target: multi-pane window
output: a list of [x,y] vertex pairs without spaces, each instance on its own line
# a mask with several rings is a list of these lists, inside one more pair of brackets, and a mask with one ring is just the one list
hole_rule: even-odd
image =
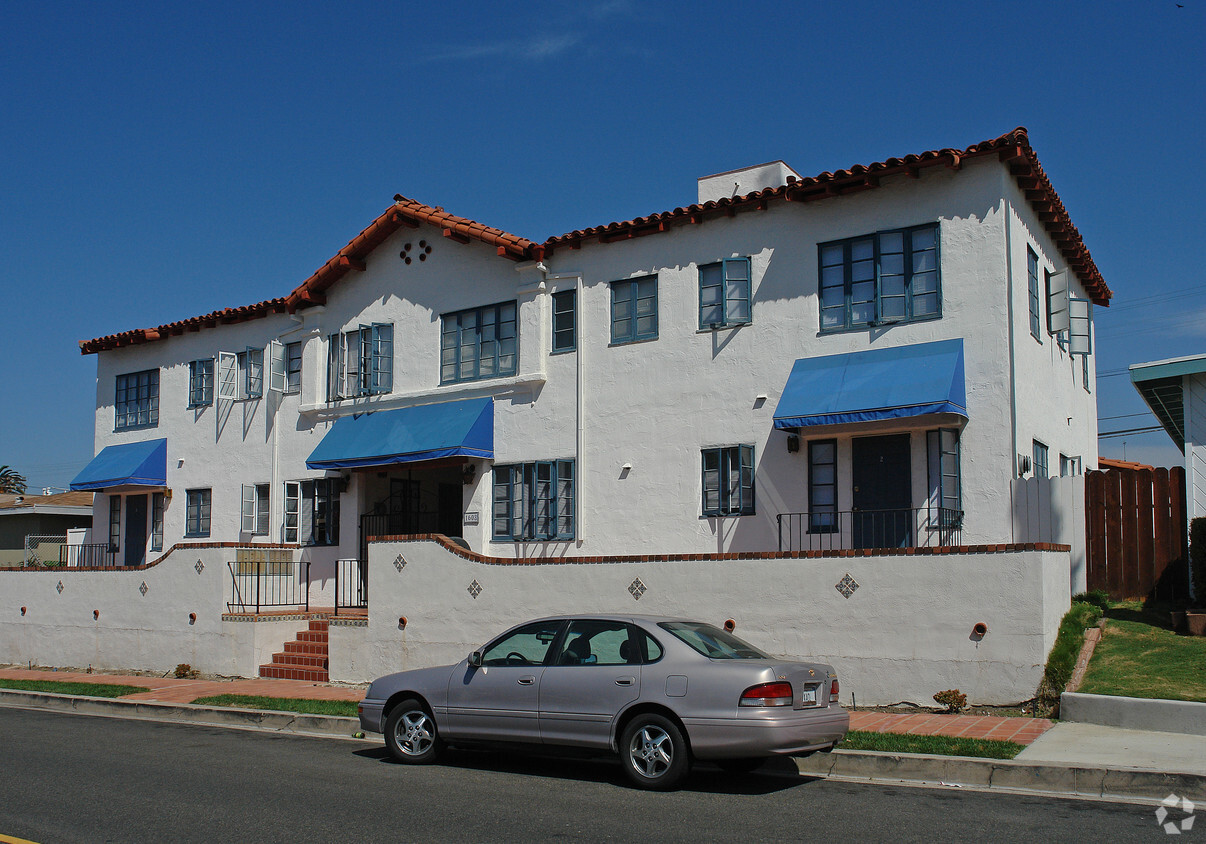
[[816,440],[808,442],[809,476],[809,533],[829,533],[838,530],[836,485],[837,481],[836,475],[837,453],[836,440]]
[[[393,324],[374,323],[340,334],[333,334],[328,337],[328,400],[389,393],[392,389],[393,355]],[[300,388],[300,348],[298,354],[298,384]]]
[[256,484],[254,485],[243,485],[242,490],[241,519],[241,531],[255,535],[267,535],[269,531],[269,484]]
[[755,513],[754,488],[754,448],[751,444],[702,449],[703,514],[711,516],[747,515]]
[[213,400],[214,372],[214,360],[210,358],[190,362],[189,403],[189,408],[208,406],[212,404]]
[[159,371],[155,369],[116,376],[115,413],[115,429],[119,430],[131,428],[156,426],[158,422],[159,391]]
[[934,318],[940,315],[940,295],[938,262],[937,223],[883,232],[819,245],[821,318],[821,330],[825,331]]
[[962,517],[960,436],[958,429],[943,428],[927,431],[927,452],[929,496],[928,501],[930,526],[944,528],[958,526]]
[[1040,298],[1038,278],[1038,257],[1034,250],[1028,247],[1027,253],[1028,294],[1030,331],[1036,340],[1042,343],[1041,332]]
[[338,478],[285,482],[284,542],[300,542],[305,545],[339,545],[340,491]]
[[1059,456],[1060,464],[1060,477],[1074,476],[1082,474],[1082,458],[1079,456],[1068,456],[1061,453]]
[[1082,386],[1086,392],[1091,392],[1090,383],[1089,355],[1081,355],[1082,365]]
[[298,342],[285,344],[286,383],[284,392],[289,393],[300,393],[301,383],[302,355],[302,344]]
[[453,383],[516,374],[518,358],[517,345],[517,307],[515,301],[442,315],[441,352],[441,383]]
[[109,499],[109,551],[115,553],[119,550],[121,533],[121,497],[113,494]]
[[701,328],[719,327],[751,323],[751,260],[747,257],[726,259],[720,262],[701,266],[699,270],[699,323]]
[[206,537],[210,536],[211,512],[211,489],[194,489],[186,491],[186,527],[185,536],[190,537]]
[[576,349],[576,291],[572,289],[553,293],[552,297],[553,309],[553,332],[552,352],[570,351]]
[[493,538],[500,540],[538,540],[571,539],[575,536],[575,466],[573,460],[544,461],[493,467]]
[[243,352],[219,352],[217,369],[218,397],[221,401],[232,401],[262,398],[264,382],[264,349],[247,347]]
[[160,552],[163,548],[164,524],[164,513],[166,501],[164,493],[152,493],[151,545],[150,550]]
[[611,343],[618,344],[658,338],[657,276],[649,276],[644,278],[611,282]]
[[[1046,309],[1048,332],[1054,335],[1057,343],[1061,349],[1066,350],[1067,346],[1067,332],[1063,330],[1057,330],[1053,328],[1060,316],[1055,310],[1059,297],[1053,294],[1052,286],[1053,274],[1051,270],[1044,268],[1044,291],[1047,304]],[[1066,301],[1066,295],[1063,300]]]
[[1035,478],[1049,478],[1049,466],[1048,447],[1044,444],[1034,439],[1033,444],[1033,470]]

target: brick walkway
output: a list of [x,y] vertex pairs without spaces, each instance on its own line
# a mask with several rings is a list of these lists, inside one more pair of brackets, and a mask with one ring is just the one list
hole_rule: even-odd
[[[0,669],[0,679],[9,679],[118,684],[147,687],[151,691],[125,696],[124,700],[144,700],[177,703],[190,703],[198,698],[222,694],[234,694],[289,698],[360,701],[364,695],[363,688],[314,683],[306,681],[270,679],[197,680],[42,670],[16,669]],[[953,736],[1006,740],[1028,745],[1053,726],[1051,720],[1035,718],[968,715],[946,715],[930,713],[890,713],[857,711],[851,713],[851,729],[860,731]]]

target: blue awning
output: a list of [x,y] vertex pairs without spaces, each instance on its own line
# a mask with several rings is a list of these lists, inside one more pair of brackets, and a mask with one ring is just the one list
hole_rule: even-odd
[[940,413],[955,414],[967,418],[962,339],[926,343],[796,360],[774,414],[774,428],[793,429],[810,426],[856,423]]
[[157,439],[148,441],[105,446],[70,483],[70,489],[79,491],[100,490],[111,487],[130,486],[166,487],[167,439]]
[[337,420],[308,458],[306,464],[309,469],[332,469],[399,464],[453,457],[493,458],[493,398],[483,398],[448,402],[344,417]]

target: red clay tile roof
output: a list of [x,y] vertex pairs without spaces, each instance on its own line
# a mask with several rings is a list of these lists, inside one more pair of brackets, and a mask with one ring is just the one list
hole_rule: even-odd
[[539,260],[558,249],[577,248],[585,241],[613,242],[666,231],[675,226],[691,225],[752,210],[764,210],[771,201],[809,202],[875,188],[883,177],[902,175],[916,178],[924,167],[943,166],[958,170],[965,159],[994,155],[1008,167],[1025,197],[1094,302],[1107,307],[1112,295],[1030,145],[1026,128],[1019,127],[1008,134],[961,149],[934,150],[802,179],[789,178],[788,184],[729,199],[722,199],[549,237],[542,245],[396,194],[395,203],[286,297],[219,311],[152,328],[132,330],[79,343],[84,354],[157,340],[226,323],[242,322],[325,303],[325,291],[353,269],[363,270],[366,256],[398,229],[426,223],[442,229],[443,236],[463,243],[474,240],[496,247],[498,255],[515,260]]

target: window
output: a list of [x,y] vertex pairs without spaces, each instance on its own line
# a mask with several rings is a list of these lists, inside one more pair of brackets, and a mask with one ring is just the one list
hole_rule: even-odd
[[285,503],[284,542],[299,542],[304,545],[329,546],[339,544],[340,494],[338,478],[289,482],[285,482]]
[[960,435],[957,429],[943,428],[927,431],[927,445],[929,526],[937,528],[950,528],[959,526],[962,516]]
[[713,659],[771,659],[770,656],[730,633],[703,622],[684,622],[673,621],[659,623],[659,627],[663,628],[701,654]]
[[703,496],[703,515],[708,516],[747,515],[754,513],[754,447],[750,445],[733,446],[703,449],[702,454]]
[[938,264],[937,223],[889,231],[819,245],[821,330],[828,331],[933,318],[940,316],[940,296]]
[[1081,355],[1082,365],[1082,386],[1086,392],[1091,392],[1090,383],[1090,378],[1089,355]]
[[1027,252],[1028,293],[1029,309],[1030,331],[1034,338],[1041,343],[1041,327],[1040,304],[1038,277],[1038,257],[1032,248],[1028,247]]
[[576,347],[576,290],[566,290],[555,292],[552,297],[553,307],[553,333],[552,352],[573,351]]
[[571,623],[563,640],[564,644],[556,661],[556,665],[611,665],[640,664],[639,651],[631,645],[629,624],[618,621],[590,620],[576,620]]
[[443,315],[441,341],[441,383],[453,383],[492,377],[515,375],[517,371],[517,307],[515,301]]
[[556,460],[493,467],[493,538],[497,540],[538,540],[573,539],[575,534],[575,503],[574,460]]
[[[393,351],[393,324],[373,323],[348,332],[332,334],[328,339],[328,401],[360,396],[385,394],[392,391]],[[300,348],[298,354],[298,384],[300,388]]]
[[542,665],[547,657],[551,645],[556,640],[564,622],[558,619],[534,622],[509,633],[486,646],[482,653],[482,665],[488,667],[525,666]]
[[751,267],[750,258],[728,258],[720,262],[701,266],[699,270],[699,324],[701,328],[720,327],[730,325],[747,324],[751,322]]
[[255,535],[267,535],[269,531],[269,484],[242,485],[241,527],[241,531]]
[[[1048,333],[1053,334],[1061,350],[1066,350],[1067,346],[1066,332],[1062,330],[1055,330],[1056,323],[1064,316],[1055,310],[1060,299],[1059,291],[1053,292],[1052,278],[1057,276],[1048,269],[1044,270],[1047,323]],[[1057,279],[1057,284],[1062,283],[1058,280],[1066,277],[1061,274]],[[1063,300],[1066,301],[1066,294]]]
[[165,498],[164,493],[152,493],[152,502],[151,542],[150,551],[162,551],[163,547]]
[[286,381],[284,393],[300,393],[301,382],[302,345],[299,341],[285,344],[286,372]]
[[141,427],[152,427],[158,424],[159,385],[159,371],[155,369],[135,373],[116,376],[115,415],[115,429],[119,430]]
[[206,489],[186,490],[186,537],[206,537],[210,536],[211,512],[211,489]]
[[121,525],[121,496],[114,495],[109,497],[109,551],[113,553],[117,553],[120,547]]
[[218,397],[220,401],[232,401],[262,398],[264,379],[264,350],[249,347],[241,352],[219,352],[217,365]]
[[809,533],[831,533],[838,530],[836,503],[836,440],[817,440],[808,442],[809,476]]
[[212,358],[190,362],[189,408],[193,408],[212,405],[213,397],[214,362]]
[[618,344],[658,338],[657,295],[657,276],[650,276],[634,280],[611,282],[611,343]]
[[1079,455],[1070,457],[1061,453],[1059,456],[1060,462],[1060,476],[1063,477],[1073,476],[1082,474],[1082,459]]
[[1033,444],[1033,469],[1035,478],[1049,478],[1048,447],[1044,444],[1034,439]]

